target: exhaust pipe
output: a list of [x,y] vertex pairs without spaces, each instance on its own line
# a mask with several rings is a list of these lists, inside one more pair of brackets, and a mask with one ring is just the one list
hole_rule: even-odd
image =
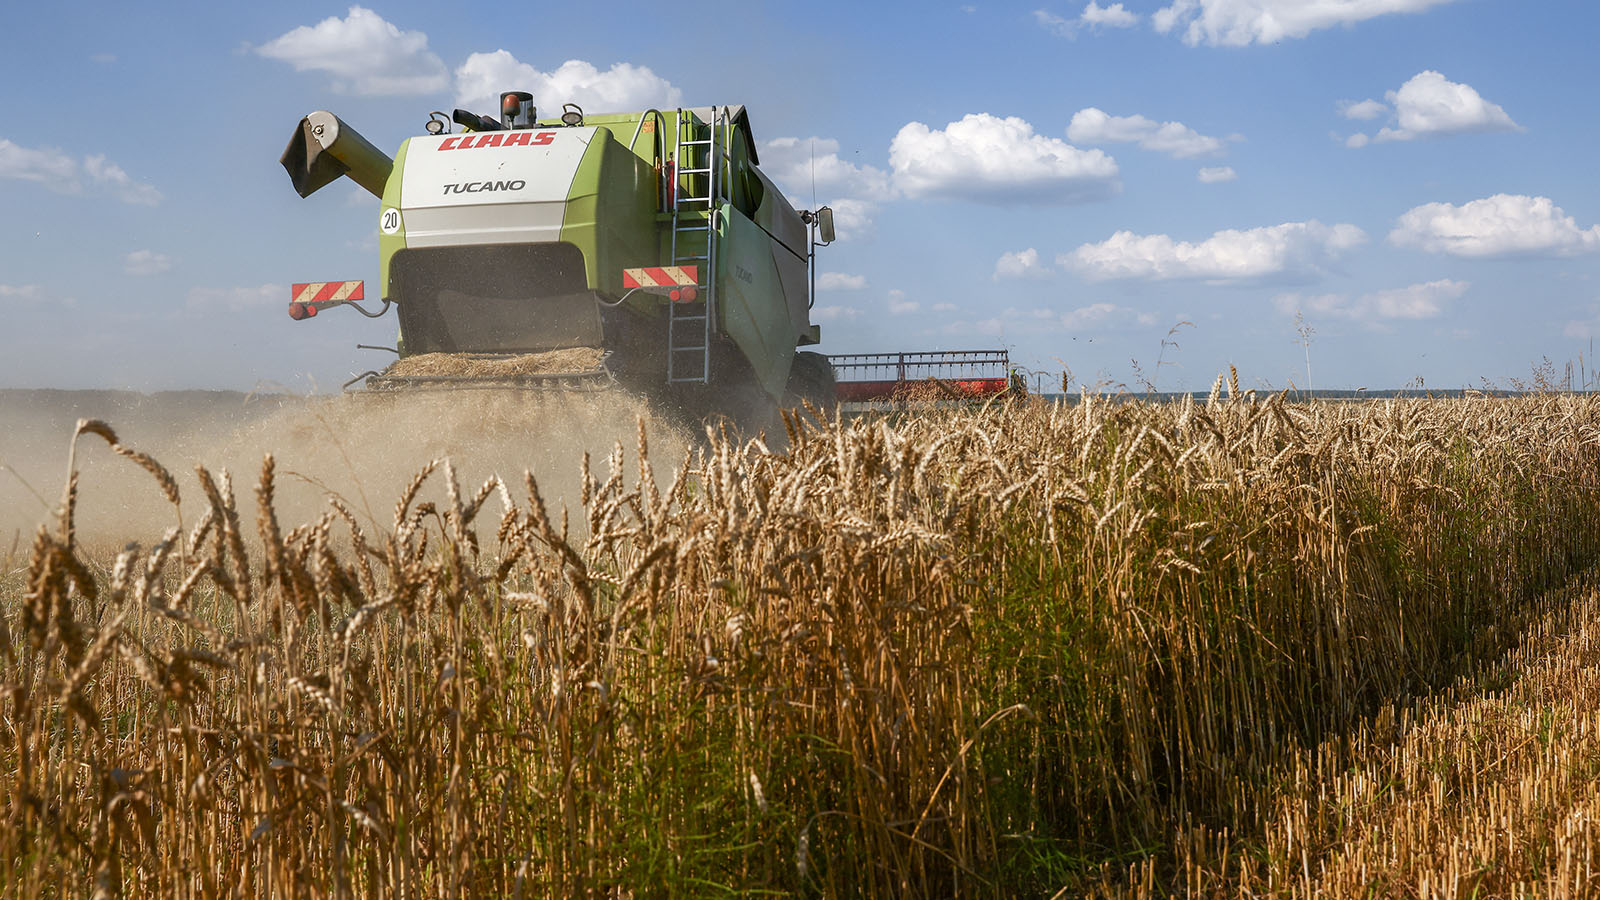
[[303,198],[345,175],[381,199],[394,161],[331,112],[319,110],[303,117],[280,159],[297,193]]

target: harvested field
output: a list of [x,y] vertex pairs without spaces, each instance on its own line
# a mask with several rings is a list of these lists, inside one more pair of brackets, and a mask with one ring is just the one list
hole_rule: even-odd
[[76,460],[125,466],[182,516],[112,558],[83,547],[73,529],[77,490],[5,584],[0,891],[145,896],[897,896],[1123,896],[1592,895],[1594,585],[1600,550],[1600,399],[1568,396],[1294,404],[1220,389],[1205,403],[1016,403],[792,428],[788,452],[711,437],[682,465],[660,464],[643,430],[603,461],[569,460],[578,488],[559,504],[542,476],[503,471],[469,482],[453,464],[423,460],[380,523],[340,501],[311,516],[278,515],[283,458],[266,458],[245,487],[204,468],[180,480],[97,423],[81,427]]
[[414,355],[397,360],[385,370],[384,375],[402,377],[442,377],[507,378],[528,375],[587,372],[599,367],[604,352],[597,348],[568,348],[559,350],[505,357],[487,357],[463,354],[433,353]]

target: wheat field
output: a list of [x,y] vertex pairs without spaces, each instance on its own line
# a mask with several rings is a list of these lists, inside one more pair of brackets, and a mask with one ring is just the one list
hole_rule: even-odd
[[108,555],[77,540],[75,478],[0,589],[0,892],[15,897],[548,897],[1593,896],[1600,740],[1596,560],[1600,553],[1600,400],[1577,395],[1297,404],[1220,379],[1209,401],[1024,401],[839,422],[818,414],[789,417],[784,451],[712,430],[682,466],[654,467],[647,428],[604,460],[572,459],[582,490],[571,505],[547,501],[540,471],[463,484],[450,460],[425,462],[382,522],[335,495],[310,521],[279,522],[275,458],[239,482],[201,466],[181,479],[97,420],[79,423],[74,457],[123,456],[172,507],[172,525]]

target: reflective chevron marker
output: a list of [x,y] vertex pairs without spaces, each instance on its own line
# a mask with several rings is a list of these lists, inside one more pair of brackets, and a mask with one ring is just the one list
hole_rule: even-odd
[[696,266],[670,266],[666,267],[624,268],[624,288],[676,287],[696,285],[698,279]]
[[698,268],[694,266],[669,266],[661,267],[624,268],[624,287],[666,296],[675,301],[692,301],[698,298]]
[[364,281],[357,280],[313,283],[297,283],[292,285],[289,315],[294,319],[298,320],[315,316],[320,309],[364,299]]

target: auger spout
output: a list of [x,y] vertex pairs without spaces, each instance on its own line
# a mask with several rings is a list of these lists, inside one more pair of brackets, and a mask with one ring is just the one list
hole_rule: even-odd
[[298,194],[303,198],[345,175],[381,199],[394,161],[330,111],[319,110],[303,117],[280,159]]

